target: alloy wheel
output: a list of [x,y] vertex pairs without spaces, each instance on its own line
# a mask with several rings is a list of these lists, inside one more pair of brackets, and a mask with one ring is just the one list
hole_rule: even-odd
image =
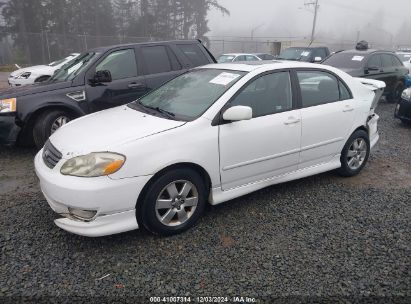
[[64,116],[58,116],[60,117],[56,118],[52,124],[51,129],[51,134],[52,134],[56,131],[61,127],[69,122],[71,120],[68,117]]
[[163,225],[170,226],[176,226],[181,225],[189,220],[189,218],[193,215],[198,203],[199,196],[197,188],[191,182],[184,180],[178,180],[167,185],[160,193],[156,201],[155,208],[157,218]]
[[366,141],[362,138],[356,138],[352,143],[347,153],[347,163],[348,167],[352,170],[356,170],[361,167],[361,166],[364,162],[367,154],[367,145]]

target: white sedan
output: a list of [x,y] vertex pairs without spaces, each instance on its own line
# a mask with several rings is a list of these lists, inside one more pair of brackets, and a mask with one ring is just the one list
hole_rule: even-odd
[[45,81],[53,75],[55,71],[59,69],[70,61],[74,59],[80,55],[79,53],[73,53],[68,56],[62,59],[53,62],[47,65],[40,65],[23,68],[17,70],[11,73],[8,79],[8,84],[14,87],[28,85]]
[[374,110],[385,86],[383,82],[366,79],[356,79],[335,68],[308,63],[278,62],[273,63],[227,64],[215,64],[197,68],[172,80],[138,100],[127,105],[103,111],[72,121],[54,133],[35,158],[35,167],[43,193],[52,209],[63,217],[54,221],[58,227],[73,233],[88,236],[103,236],[136,229],[142,226],[156,234],[169,235],[181,232],[194,225],[201,215],[207,203],[215,205],[268,186],[336,169],[343,176],[357,175],[366,164],[371,148],[378,142],[377,117]]

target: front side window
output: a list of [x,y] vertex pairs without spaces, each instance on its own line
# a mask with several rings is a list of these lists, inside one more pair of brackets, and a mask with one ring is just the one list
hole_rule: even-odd
[[216,69],[195,69],[176,78],[168,82],[159,88],[146,95],[139,100],[128,105],[133,108],[143,107],[147,110],[153,109],[158,112],[162,112],[166,111],[177,119],[184,120],[192,120],[200,116],[225,92],[234,84],[246,74],[247,72]]
[[292,99],[291,86],[289,72],[277,72],[262,76],[253,81],[244,87],[241,92],[231,101],[230,105],[235,106],[239,105],[252,107],[253,113],[253,118],[277,113],[290,110],[292,109]]
[[128,49],[124,50],[121,50],[110,53],[107,57],[103,59],[103,61],[98,64],[96,68],[96,72],[106,70],[110,71],[113,80],[128,78],[137,76],[137,66],[135,57],[135,53],[133,49]]
[[352,69],[358,69],[363,68],[364,65],[366,61],[366,57],[365,54],[359,53],[335,53],[322,62],[322,64],[332,66],[337,68]]
[[320,71],[298,71],[297,74],[301,91],[302,103],[302,107],[309,107],[328,103],[333,102],[340,100],[339,84],[336,77],[328,73]]
[[391,61],[392,59],[393,66],[400,67],[398,66],[403,66],[403,64],[399,58],[395,56],[391,56]]

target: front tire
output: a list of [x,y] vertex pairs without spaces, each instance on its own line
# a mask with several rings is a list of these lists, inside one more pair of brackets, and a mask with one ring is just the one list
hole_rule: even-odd
[[342,151],[340,160],[341,162],[341,168],[337,169],[339,174],[345,177],[350,177],[359,174],[367,162],[369,157],[370,150],[370,146],[369,137],[367,132],[363,130],[356,130],[350,137],[347,141]]
[[395,86],[393,91],[388,95],[387,101],[391,103],[399,102],[400,98],[401,100],[401,95],[404,89],[405,89],[405,85],[400,81],[398,82],[397,82]]
[[34,142],[37,148],[40,149],[44,146],[45,143],[50,136],[61,127],[70,121],[73,117],[65,111],[61,110],[50,110],[45,112],[38,116],[34,124],[33,132],[33,136]]
[[137,208],[141,221],[146,229],[155,234],[166,236],[180,233],[188,229],[194,225],[200,217],[204,210],[208,191],[201,176],[195,171],[191,169],[182,168],[172,170],[165,173],[158,178],[150,185],[142,202],[141,208]]

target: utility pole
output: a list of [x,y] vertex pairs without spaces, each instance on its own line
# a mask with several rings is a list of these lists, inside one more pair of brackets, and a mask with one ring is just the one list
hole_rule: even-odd
[[310,45],[314,42],[315,38],[315,34],[317,18],[319,6],[318,2],[320,1],[318,0],[316,0],[311,2],[307,2],[303,5],[308,6],[314,5],[314,14],[312,28],[310,43],[309,45]]

